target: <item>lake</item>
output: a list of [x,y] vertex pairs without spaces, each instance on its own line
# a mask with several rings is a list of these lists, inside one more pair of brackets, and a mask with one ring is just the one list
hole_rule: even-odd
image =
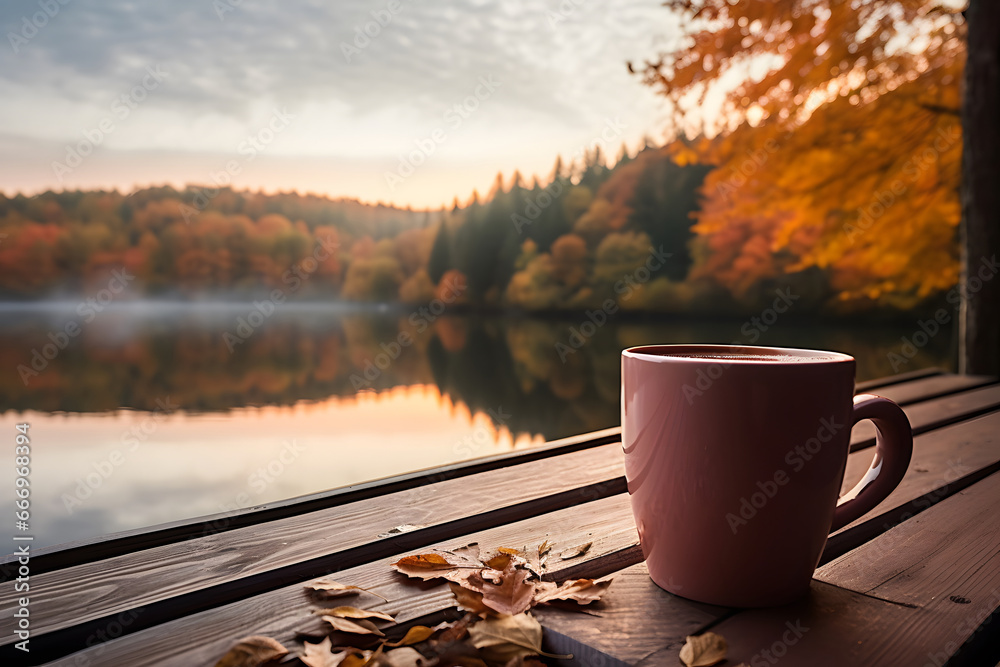
[[889,358],[917,329],[917,324],[840,324],[779,317],[769,325],[741,318],[712,320],[611,318],[599,326],[583,315],[549,319],[466,315],[438,315],[417,309],[339,304],[284,304],[274,312],[263,313],[251,303],[144,301],[114,303],[98,313],[70,301],[0,305],[0,430],[14,443],[17,424],[31,424],[31,533],[41,547],[294,497],[409,471],[508,451],[619,424],[619,353],[622,348],[646,343],[736,342],[838,350],[857,357],[859,380],[932,366],[955,370],[955,331],[938,334],[910,360]]

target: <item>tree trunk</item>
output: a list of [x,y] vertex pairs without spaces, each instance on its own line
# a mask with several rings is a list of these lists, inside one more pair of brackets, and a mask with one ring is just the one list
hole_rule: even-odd
[[962,114],[963,144],[961,197],[962,211],[962,269],[961,284],[963,291],[960,326],[960,372],[1000,376],[1000,279],[996,258],[1000,251],[1000,3],[995,0],[971,0],[966,15],[968,26],[967,62],[965,70]]

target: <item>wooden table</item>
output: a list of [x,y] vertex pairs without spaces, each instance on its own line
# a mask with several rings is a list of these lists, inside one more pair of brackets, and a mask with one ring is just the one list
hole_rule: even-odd
[[[676,665],[685,636],[711,629],[729,640],[729,665],[924,665],[995,664],[1000,657],[1000,467],[1000,385],[992,378],[953,375],[927,370],[861,384],[857,390],[881,394],[904,405],[915,434],[913,459],[904,482],[872,513],[830,537],[808,599],[787,608],[737,610],[696,603],[665,593],[650,582],[642,561],[624,482],[619,429],[612,429],[547,444],[537,449],[402,476],[219,516],[176,523],[33,555],[30,564],[31,653],[27,655],[13,649],[14,583],[16,563],[4,560],[1,664],[108,665],[213,665],[235,639],[252,634],[268,635],[292,647],[298,632],[324,634],[301,584],[335,571],[337,581],[366,587],[390,600],[373,608],[396,614],[403,625],[453,616],[451,592],[441,585],[416,585],[387,566],[396,557],[432,546],[450,547],[476,541],[485,546],[530,547],[548,539],[557,550],[593,541],[585,556],[551,563],[546,579],[618,574],[605,599],[588,608],[598,616],[537,607],[549,651],[575,654],[574,665]],[[850,487],[870,463],[874,431],[869,422],[853,429],[845,487]],[[391,536],[386,531],[406,523],[420,528]]]

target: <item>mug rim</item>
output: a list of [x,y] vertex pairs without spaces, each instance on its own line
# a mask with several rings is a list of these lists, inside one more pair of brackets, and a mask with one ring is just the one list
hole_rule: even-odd
[[[648,344],[622,349],[622,357],[657,363],[720,363],[745,365],[792,366],[846,363],[855,361],[854,357],[840,352],[799,348],[741,345],[707,344]],[[685,352],[695,354],[703,354],[715,351],[720,353],[731,354],[738,350],[737,354],[766,354],[795,356],[794,360],[778,362],[760,359],[713,358],[674,356],[677,352]]]

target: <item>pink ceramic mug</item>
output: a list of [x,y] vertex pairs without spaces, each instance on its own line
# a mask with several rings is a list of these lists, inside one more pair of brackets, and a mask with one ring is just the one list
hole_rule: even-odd
[[[810,350],[720,345],[656,345],[630,348],[622,352],[622,421],[626,476],[640,541],[651,579],[667,591],[698,601],[727,606],[769,606],[787,603],[805,595],[829,533],[844,526],[876,507],[899,483],[910,461],[913,436],[906,415],[893,401],[872,395],[853,396],[855,360],[846,354]],[[878,433],[873,465],[857,486],[838,501],[848,455],[851,427],[861,419],[872,419]]]

